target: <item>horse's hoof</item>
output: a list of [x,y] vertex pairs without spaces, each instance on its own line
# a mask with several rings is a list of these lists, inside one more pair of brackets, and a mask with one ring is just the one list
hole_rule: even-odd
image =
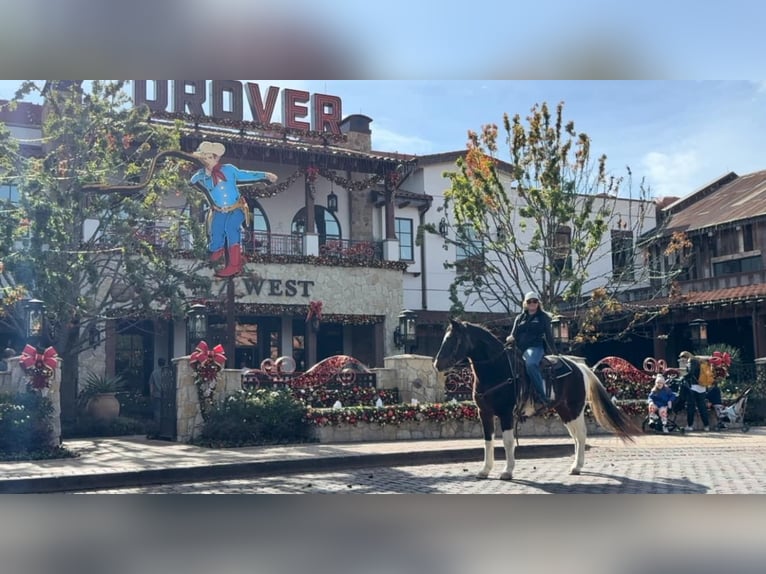
[[570,471],[570,475],[580,475],[581,473],[580,469],[576,468],[572,468]]
[[512,480],[512,474],[508,472],[503,472],[500,476],[500,480],[508,481]]
[[489,473],[487,472],[480,472],[476,474],[476,478],[479,479],[487,479],[489,475]]

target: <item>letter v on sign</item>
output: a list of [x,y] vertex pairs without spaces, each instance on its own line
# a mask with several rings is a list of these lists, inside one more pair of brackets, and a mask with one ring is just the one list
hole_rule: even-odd
[[252,115],[255,121],[265,124],[271,123],[271,121],[279,92],[279,88],[272,86],[269,87],[265,106],[262,98],[258,84],[248,82],[246,92]]

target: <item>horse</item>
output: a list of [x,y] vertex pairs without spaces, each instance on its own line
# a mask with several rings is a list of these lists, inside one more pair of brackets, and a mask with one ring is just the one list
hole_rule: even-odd
[[[494,465],[494,433],[495,417],[499,418],[506,457],[506,467],[500,476],[500,480],[511,480],[515,464],[514,417],[535,414],[534,402],[526,386],[520,380],[523,364],[520,352],[510,355],[513,350],[506,349],[503,343],[485,327],[465,321],[451,320],[433,364],[437,372],[443,372],[464,361],[468,360],[474,375],[473,396],[478,408],[484,439],[484,462],[476,477],[483,479],[488,477]],[[585,405],[589,402],[597,423],[626,442],[633,442],[633,436],[641,433],[641,429],[616,406],[594,372],[584,364],[571,357],[554,355],[546,357],[551,363],[563,365],[565,373],[557,376],[552,386],[552,407],[561,419],[575,443],[575,459],[570,469],[570,474],[579,475],[584,463],[586,434]]]

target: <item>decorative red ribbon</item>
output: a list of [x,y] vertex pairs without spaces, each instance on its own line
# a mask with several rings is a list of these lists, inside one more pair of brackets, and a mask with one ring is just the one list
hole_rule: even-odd
[[709,361],[712,365],[717,366],[724,366],[729,367],[731,364],[731,358],[730,353],[726,352],[714,351]]
[[218,185],[219,181],[227,181],[225,176],[221,169],[221,165],[219,161],[211,170],[213,181],[214,186]]
[[47,348],[43,353],[38,353],[36,349],[30,345],[26,345],[21,353],[20,364],[25,370],[36,366],[40,367],[44,367],[52,370],[56,369],[58,365],[57,360],[57,351],[52,346]]
[[225,365],[226,359],[223,346],[220,344],[216,345],[213,349],[209,349],[208,344],[204,341],[200,341],[195,350],[190,356],[190,363],[193,367],[198,364],[200,366],[211,363],[217,365],[219,369]]

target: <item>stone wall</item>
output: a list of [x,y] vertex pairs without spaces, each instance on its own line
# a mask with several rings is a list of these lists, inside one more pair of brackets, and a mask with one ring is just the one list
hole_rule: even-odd
[[[407,354],[388,357],[384,358],[385,376],[378,376],[378,387],[383,388],[398,388],[401,403],[409,404],[414,399],[421,403],[436,403],[444,401],[444,382],[433,366],[433,358],[429,356]],[[376,368],[376,372],[382,371]]]
[[[58,359],[58,367],[50,384],[50,387],[43,392],[46,397],[51,400],[53,408],[53,412],[51,416],[52,428],[51,446],[59,446],[61,439],[61,409],[60,396],[61,374],[61,361]],[[26,377],[19,364],[21,356],[17,356],[7,359],[8,367],[8,371],[0,372],[0,392],[14,394],[27,392]]]
[[[397,440],[454,439],[474,438],[480,441],[484,437],[478,419],[474,421],[454,421],[438,422],[434,421],[414,422],[405,422],[398,425],[384,425],[374,424],[346,425],[334,427],[319,427],[314,429],[313,436],[319,443],[368,442],[375,442]],[[518,437],[554,437],[558,436],[569,439],[569,433],[558,417],[541,418],[533,417],[519,425]],[[592,418],[586,418],[588,436],[610,434],[606,430],[596,424]],[[495,435],[498,440],[501,436],[500,423],[496,421]],[[741,430],[742,424],[728,424],[730,430]],[[634,418],[639,428],[645,416],[641,415]],[[677,423],[685,423],[685,414],[677,419]],[[711,424],[714,425],[715,418],[711,418]],[[700,429],[699,420],[695,426]]]

